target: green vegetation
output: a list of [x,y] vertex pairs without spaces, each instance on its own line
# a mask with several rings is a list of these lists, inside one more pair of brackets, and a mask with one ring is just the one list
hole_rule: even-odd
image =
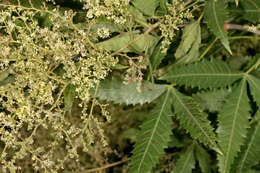
[[260,0],[0,0],[0,148],[0,172],[13,173],[17,172],[28,173],[34,172],[59,173],[83,172],[144,173],[260,173],[260,45],[259,47]]

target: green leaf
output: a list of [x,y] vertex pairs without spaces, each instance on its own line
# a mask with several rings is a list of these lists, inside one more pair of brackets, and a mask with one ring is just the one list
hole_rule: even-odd
[[70,84],[65,88],[64,93],[64,110],[67,111],[71,111],[75,97],[75,91],[76,87],[74,85]]
[[0,82],[0,86],[3,86],[9,83],[11,83],[15,82],[15,78],[16,79],[14,75],[9,75],[8,77],[1,81]]
[[223,0],[208,0],[205,7],[205,15],[207,20],[207,24],[208,26],[215,35],[216,37],[220,39],[225,48],[232,54],[229,44],[227,33],[224,30],[224,23],[228,18],[225,1]]
[[260,79],[257,78],[251,75],[249,75],[246,77],[248,82],[249,82],[250,89],[254,99],[256,101],[257,105],[260,105]]
[[185,85],[195,87],[208,88],[212,88],[223,87],[231,84],[235,81],[243,76],[243,73],[238,73],[232,72],[228,65],[224,62],[219,60],[212,59],[211,61],[205,60],[196,63],[185,65],[180,66],[175,68],[171,71],[167,73],[159,79],[162,80],[166,80],[169,82],[173,82],[179,85]]
[[9,70],[5,70],[5,71],[0,72],[0,82],[4,81],[9,75]]
[[175,167],[174,168],[171,172],[172,173],[190,173],[193,171],[191,170],[195,168],[194,148],[195,147],[191,147],[190,149],[180,156],[180,157],[177,162]]
[[113,101],[116,103],[123,104],[127,104],[127,105],[131,104],[135,105],[136,104],[140,104],[149,103],[161,95],[166,89],[166,85],[163,85],[153,84],[147,81],[143,82],[142,86],[141,87],[141,92],[139,93],[136,88],[138,83],[134,82],[129,84],[123,84],[123,81],[115,78],[112,78],[112,80],[105,80],[101,82],[96,97],[100,99],[101,100]]
[[141,131],[137,135],[137,141],[134,147],[133,154],[131,158],[130,167],[129,173],[146,173],[152,170],[152,169],[158,162],[160,157],[164,152],[164,148],[166,148],[168,143],[170,139],[172,121],[170,115],[172,114],[171,110],[170,91],[169,91],[160,99],[159,104],[151,112],[148,118],[144,122],[141,126]]
[[[243,173],[247,172],[252,165],[257,164],[260,160],[260,121],[254,123],[248,132],[247,138],[246,142],[247,141],[246,145],[242,148],[242,151],[236,161],[236,169],[235,173]],[[257,116],[260,117],[260,113],[258,110]]]
[[202,109],[207,110],[211,112],[217,112],[221,110],[225,100],[228,95],[229,94],[231,93],[231,89],[221,89],[217,90],[212,90],[198,93],[195,95],[193,95],[193,97],[199,104],[202,108]]
[[210,173],[211,171],[211,160],[210,155],[203,147],[198,144],[197,144],[195,148],[195,152],[196,158],[198,161],[200,167],[202,171],[202,173]]
[[247,133],[247,129],[249,126],[249,122],[250,112],[249,114],[250,109],[249,100],[247,96],[246,80],[244,78],[240,83],[227,98],[227,102],[224,105],[218,117],[219,122],[217,131],[218,135],[218,142],[224,154],[222,155],[218,155],[218,159],[219,161],[218,165],[219,167],[220,173],[229,173],[232,164],[240,149],[241,145],[243,145],[244,139]]
[[165,13],[166,15],[168,10],[167,7],[168,0],[159,0],[159,8],[156,9],[156,15],[161,16],[165,15]]
[[244,9],[244,18],[251,22],[256,23],[258,23],[260,20],[260,1],[258,0],[242,0],[241,3],[241,4]]
[[157,45],[153,51],[152,55],[150,56],[150,60],[152,68],[152,70],[156,70],[160,64],[163,59],[165,58],[166,54],[167,53],[163,53],[161,50],[161,44],[160,44],[158,45]]
[[[99,46],[109,51],[116,51],[128,45],[128,47],[121,52],[140,52],[144,51],[147,47],[152,47],[156,45],[158,40],[154,37],[150,35],[146,35],[134,34],[125,33],[125,34],[120,35],[112,38],[108,40],[98,43],[97,46]],[[135,43],[130,44],[130,46],[129,43],[138,37],[142,36],[141,37],[141,38],[134,42]]]
[[197,139],[205,145],[217,148],[216,145],[216,138],[213,127],[210,125],[210,121],[207,118],[207,114],[206,114],[200,110],[199,106],[192,97],[189,97],[184,95],[175,89],[172,89],[174,110],[175,114],[181,125],[193,138]]
[[201,33],[200,26],[199,22],[195,22],[185,26],[182,37],[182,40],[180,44],[175,53],[175,57],[178,59],[182,59],[179,61],[186,63],[194,61],[199,57],[199,48],[201,41]]
[[132,2],[137,9],[138,9],[146,15],[153,16],[156,9],[159,4],[159,1],[157,0],[133,0]]

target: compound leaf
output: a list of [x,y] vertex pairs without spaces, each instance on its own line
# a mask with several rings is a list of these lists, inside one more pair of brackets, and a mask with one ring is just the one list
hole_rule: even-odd
[[146,173],[150,171],[158,162],[160,157],[164,152],[164,148],[166,148],[169,141],[170,141],[171,129],[171,125],[172,123],[170,115],[171,115],[170,91],[168,91],[164,97],[161,97],[162,100],[159,103],[151,112],[148,118],[144,122],[141,126],[141,130],[137,136],[137,141],[134,147],[133,154],[131,158],[130,167],[129,173]]
[[167,80],[168,82],[172,82],[176,83],[180,85],[185,85],[195,87],[208,88],[212,88],[223,87],[231,84],[235,81],[243,76],[243,73],[238,73],[232,72],[228,65],[222,61],[213,59],[211,61],[205,60],[196,63],[185,65],[180,66],[175,68],[160,78],[162,80]]
[[220,173],[229,173],[232,164],[239,151],[241,146],[242,146],[247,133],[247,129],[249,126],[249,122],[250,112],[249,114],[250,109],[249,100],[247,96],[246,80],[244,78],[240,83],[227,98],[227,104],[224,104],[223,108],[218,117],[219,122],[217,131],[218,135],[218,142],[224,154],[218,156],[219,164],[218,162]]

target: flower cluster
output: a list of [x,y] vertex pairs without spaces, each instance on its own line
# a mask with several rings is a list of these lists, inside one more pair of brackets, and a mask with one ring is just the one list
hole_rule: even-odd
[[[0,15],[0,51],[0,96],[1,106],[0,115],[1,119],[0,134],[0,139],[4,144],[1,154],[1,158],[2,166],[0,166],[1,172],[24,170],[26,166],[22,167],[21,160],[32,160],[31,169],[48,172],[56,172],[63,168],[65,163],[72,162],[79,165],[79,159],[78,150],[81,148],[86,151],[98,138],[105,146],[107,144],[102,127],[103,122],[98,119],[88,108],[91,97],[89,93],[90,89],[95,88],[99,81],[105,78],[113,66],[117,63],[117,59],[111,56],[109,52],[95,46],[91,41],[90,35],[88,30],[78,29],[76,25],[72,23],[74,15],[72,11],[66,11],[62,16],[58,10],[48,10],[44,6],[40,9],[32,7],[30,8],[18,5],[10,5],[2,4]],[[73,118],[69,117],[68,112],[64,110],[64,91],[69,84],[75,86],[75,100],[78,100],[80,106],[79,115]],[[101,111],[105,117],[109,118],[104,106],[97,102],[93,102],[94,105],[100,107]],[[104,28],[99,35],[103,37],[109,37],[108,31]],[[46,20],[51,21],[52,25],[46,25],[41,23],[42,17]],[[81,167],[77,166],[77,170]]]
[[164,16],[162,22],[159,27],[163,38],[164,38],[162,42],[162,47],[161,45],[162,52],[166,52],[175,35],[176,30],[179,30],[179,25],[180,25],[184,24],[185,20],[193,18],[193,16],[189,9],[185,10],[184,2],[178,1],[173,1],[172,3],[168,4],[167,5],[168,13],[165,15]]
[[[0,140],[2,144],[0,152],[0,172],[12,172],[16,171],[27,172],[59,172],[63,169],[71,170],[71,172],[81,172],[86,166],[80,161],[85,159],[85,154],[95,155],[94,150],[107,147],[108,143],[103,127],[111,118],[107,110],[107,106],[97,101],[92,91],[98,88],[99,82],[105,78],[119,61],[127,56],[129,67],[126,71],[125,85],[133,81],[138,81],[137,89],[139,92],[145,76],[143,72],[149,63],[148,56],[150,49],[144,37],[153,38],[155,46],[161,32],[163,38],[162,49],[165,53],[174,36],[174,32],[178,29],[178,25],[183,24],[184,20],[192,17],[190,12],[184,8],[184,3],[175,1],[168,5],[168,13],[153,20],[146,20],[140,11],[131,12],[135,7],[127,0],[78,0],[83,6],[80,12],[84,17],[84,22],[78,23],[74,21],[77,12],[57,6],[55,0],[36,0],[24,1],[16,0],[17,3],[4,3],[0,1],[0,116],[1,120],[0,129]],[[110,38],[115,35],[122,44],[120,48],[116,44],[103,48],[97,43]],[[129,42],[125,43],[124,36],[131,32],[136,33],[139,36]],[[106,24],[99,21],[105,21],[113,25]],[[159,25],[159,30],[155,30]],[[141,14],[133,14],[138,12]]]

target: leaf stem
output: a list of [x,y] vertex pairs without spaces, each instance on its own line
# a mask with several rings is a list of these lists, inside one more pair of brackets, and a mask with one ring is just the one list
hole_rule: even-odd
[[200,61],[208,52],[213,46],[218,39],[217,37],[216,37],[207,48],[201,55],[199,58]]

